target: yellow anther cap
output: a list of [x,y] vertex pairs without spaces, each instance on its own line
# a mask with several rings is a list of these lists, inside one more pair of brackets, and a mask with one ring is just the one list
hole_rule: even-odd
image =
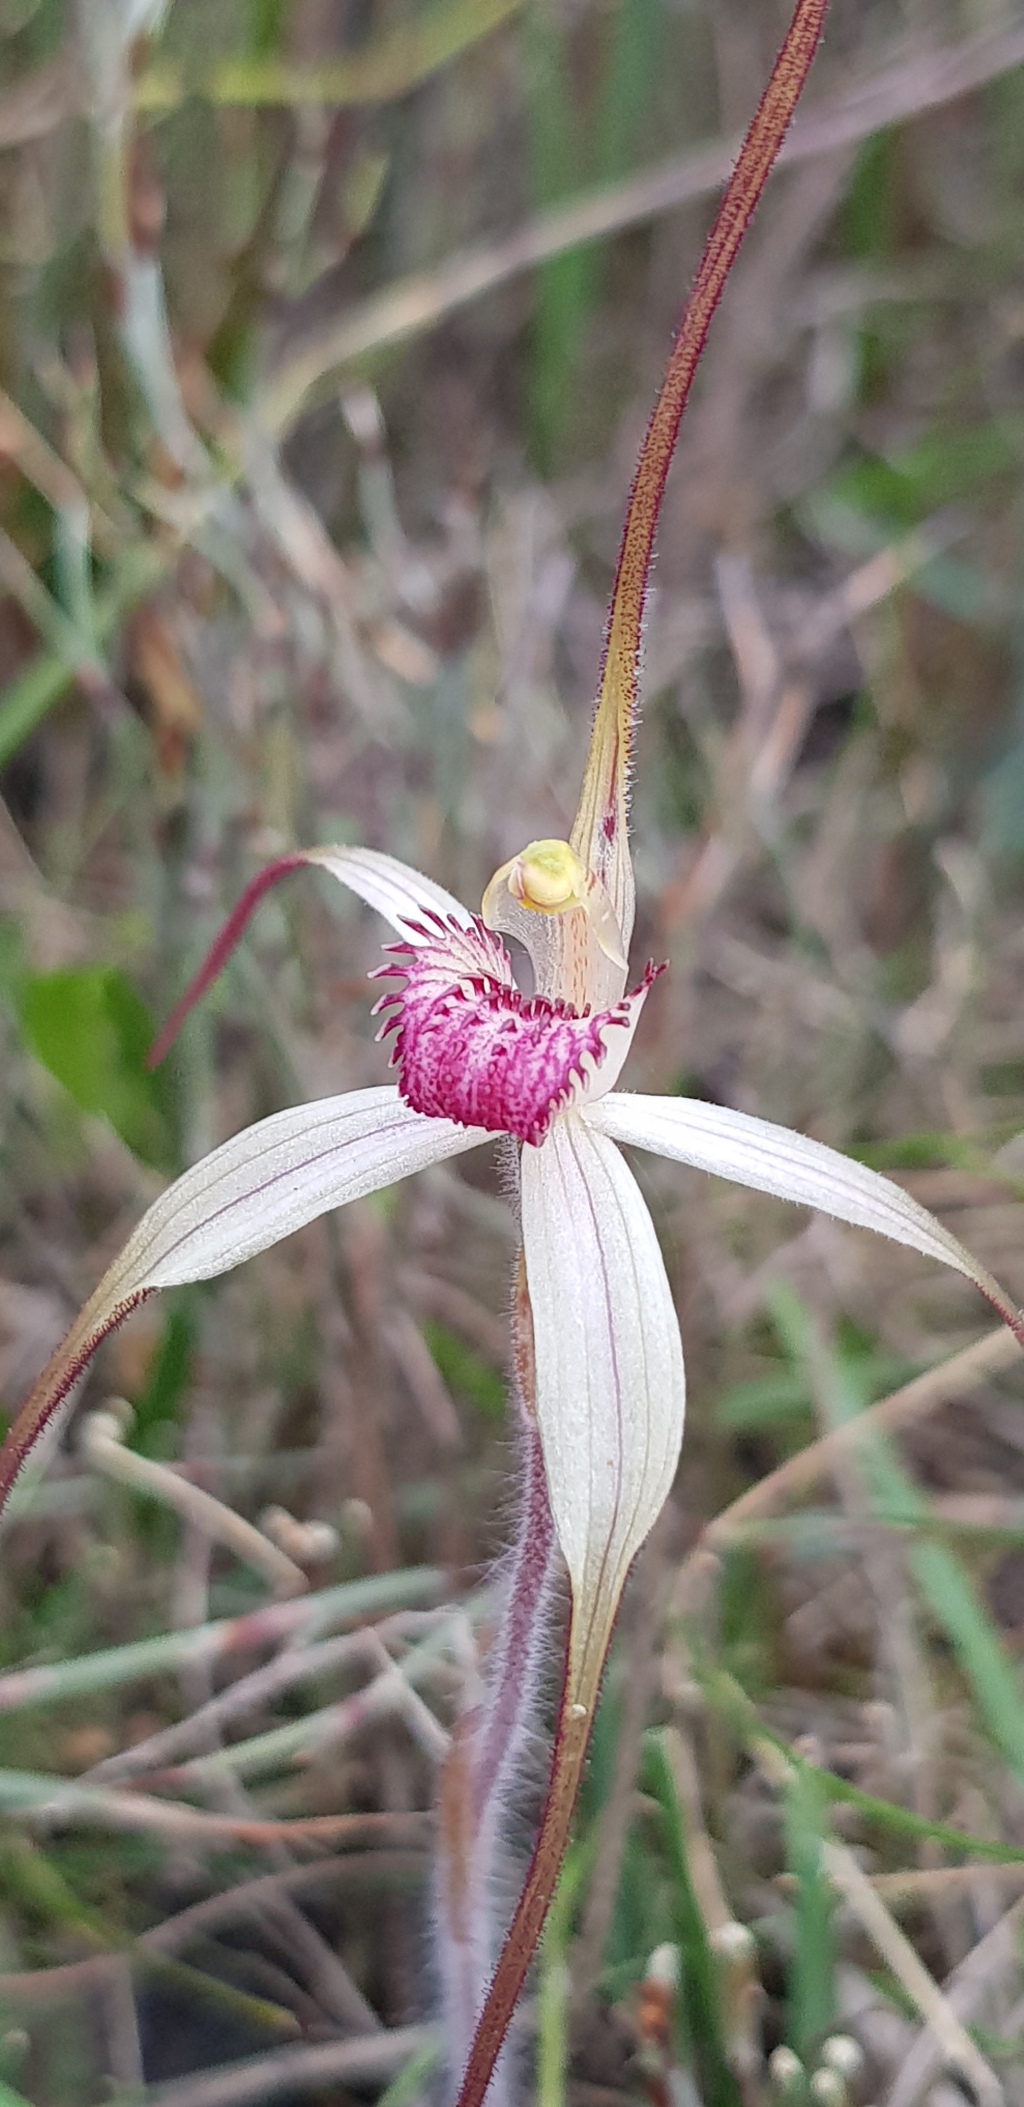
[[504,896],[541,915],[556,916],[577,908],[586,914],[602,952],[615,964],[625,970],[621,935],[607,890],[567,842],[551,838],[532,842],[496,872],[483,895],[482,919],[491,927],[502,927],[500,902]]

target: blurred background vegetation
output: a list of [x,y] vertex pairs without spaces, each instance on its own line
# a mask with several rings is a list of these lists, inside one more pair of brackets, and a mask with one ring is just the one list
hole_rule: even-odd
[[[245,1123],[297,1098],[383,1079],[368,1015],[380,931],[310,878],[266,902],[239,956],[155,1077],[144,1050],[246,878],[289,842],[354,839],[400,854],[472,901],[501,860],[571,820],[630,469],[730,147],[754,106],[786,17],[779,0],[168,0],[0,0],[0,1371],[9,1410],[161,1180]],[[717,319],[667,496],[651,610],[634,805],[639,955],[669,958],[633,1054],[634,1085],[695,1093],[798,1126],[896,1175],[1024,1299],[1024,514],[1024,12],[1016,0],[836,0],[806,104]],[[0,1597],[0,2100],[40,2107],[242,2107],[262,2099],[412,2101],[429,2080],[428,1816],[437,1764],[489,1633],[483,1574],[509,1523],[504,1367],[512,1224],[485,1154],[321,1223],[225,1282],[165,1299],[109,1346],[86,1403],[128,1399],[131,1425],[74,1435],[6,1533]],[[577,1836],[530,2005],[543,2107],[689,2102],[1024,2101],[1024,1435],[1020,1377],[966,1285],[853,1232],[678,1170],[645,1168],[688,1345],[692,1411],[675,1506],[640,1566],[609,1677]],[[254,1520],[308,1573],[310,1593],[275,1605],[231,1514]],[[870,1439],[835,1432],[875,1403]]]

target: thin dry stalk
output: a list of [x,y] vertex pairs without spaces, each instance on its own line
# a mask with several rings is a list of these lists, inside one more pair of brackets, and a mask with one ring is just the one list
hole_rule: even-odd
[[[960,2074],[973,2087],[983,2107],[1002,2107],[1004,2095],[998,2079],[967,2033],[950,2002],[919,1959],[916,1951],[900,1930],[854,1856],[846,1847],[828,1840],[822,1844],[822,1860],[827,1873],[916,2008],[920,2011],[935,2039],[945,2065]],[[895,2091],[890,2097],[890,2107],[897,2107]],[[903,2098],[899,2107],[909,2107],[909,2099]]]
[[207,1937],[282,1892],[297,1896],[338,1885],[389,1879],[425,1882],[430,1868],[426,1852],[404,1852],[384,1849],[363,1853],[356,1851],[338,1857],[259,1876],[190,1906],[139,1936],[138,1945],[148,1951],[173,1954],[196,1940]]
[[301,1681],[333,1671],[369,1655],[371,1647],[377,1657],[376,1641],[382,1644],[393,1631],[397,1634],[405,1628],[405,1620],[400,1616],[371,1631],[340,1635],[309,1647],[289,1646],[270,1662],[231,1683],[188,1716],[105,1758],[88,1771],[90,1782],[122,1782],[145,1771],[156,1769],[178,1759],[214,1726],[222,1727],[233,1718],[264,1705]]
[[357,2086],[389,2081],[411,2061],[435,2045],[433,2029],[423,2026],[409,2026],[351,2041],[301,2044],[150,2090],[145,2107],[261,2107],[261,2103],[292,2094],[304,2087],[351,2084]]
[[131,1419],[131,1407],[118,1398],[85,1418],[80,1438],[81,1453],[88,1464],[108,1478],[169,1506],[205,1538],[223,1544],[271,1585],[276,1595],[284,1599],[307,1589],[307,1575],[266,1536],[225,1503],[160,1462],[124,1448],[122,1439]]
[[[943,1985],[942,2000],[944,2012],[953,2014],[957,2025],[971,2021],[987,1994],[991,1994],[1005,1977],[1020,1971],[1019,1934],[1024,1914],[1024,1898],[1013,1905],[965,1957]],[[915,2107],[941,2061],[948,2060],[947,2042],[934,2018],[928,2014],[929,2024],[920,2034],[893,2079],[889,2097],[889,2107]],[[997,2085],[996,2098],[1003,2099],[1002,2088]]]
[[[900,1871],[869,1875],[873,1888],[894,1911],[903,1905],[913,1909],[923,1900],[951,1893],[976,1891],[979,1879],[979,1867],[974,1865],[935,1867],[913,1867]],[[1024,1862],[1018,1864],[993,1861],[984,1866],[985,1883],[996,1882],[1002,1887],[1024,1887]]]
[[855,1420],[824,1434],[748,1489],[711,1521],[681,1570],[676,1602],[684,1601],[689,1575],[696,1559],[727,1545],[737,1525],[761,1518],[816,1486],[841,1456],[854,1452],[861,1441],[914,1423],[933,1410],[966,1394],[977,1382],[1014,1366],[1020,1350],[1010,1332],[1003,1329],[988,1334],[864,1410]]

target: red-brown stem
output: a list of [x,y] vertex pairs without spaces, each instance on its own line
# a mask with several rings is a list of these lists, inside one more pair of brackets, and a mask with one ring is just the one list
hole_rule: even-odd
[[219,975],[239,942],[252,915],[266,893],[284,877],[308,865],[308,858],[300,852],[292,852],[277,859],[256,875],[247,887],[211,945],[202,964],[160,1030],[147,1056],[147,1068],[154,1069],[159,1066],[171,1048],[185,1020],[207,989]]
[[56,1428],[76,1386],[102,1342],[155,1291],[143,1288],[121,1299],[96,1322],[93,1296],[45,1367],[7,1433],[0,1450],[0,1518],[17,1483],[40,1443]]
[[665,376],[647,429],[631,491],[610,608],[602,674],[602,694],[610,677],[633,708],[636,700],[642,620],[654,542],[665,483],[694,373],[716,308],[745,231],[783,141],[820,40],[828,0],[798,0],[790,26],[720,204],[675,339]]
[[525,1882],[491,1981],[455,2107],[481,2107],[544,1925],[570,1836],[572,1819],[594,1713],[570,1702],[568,1641],[558,1720],[544,1809]]

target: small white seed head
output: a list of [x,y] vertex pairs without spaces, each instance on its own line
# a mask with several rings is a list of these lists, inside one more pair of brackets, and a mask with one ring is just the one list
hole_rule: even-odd
[[680,1979],[680,1957],[678,1947],[669,1941],[655,1948],[648,1961],[646,1972],[646,1980],[654,1982],[671,1991],[677,1990]]
[[772,2053],[767,2063],[773,2099],[784,2102],[802,2093],[804,2082],[804,2071],[802,2063],[793,2050],[781,2044]]
[[837,2034],[826,2039],[821,2048],[820,2057],[821,2064],[835,2071],[848,2083],[854,2083],[864,2070],[865,2058],[861,2045],[853,2036],[846,2034]]

